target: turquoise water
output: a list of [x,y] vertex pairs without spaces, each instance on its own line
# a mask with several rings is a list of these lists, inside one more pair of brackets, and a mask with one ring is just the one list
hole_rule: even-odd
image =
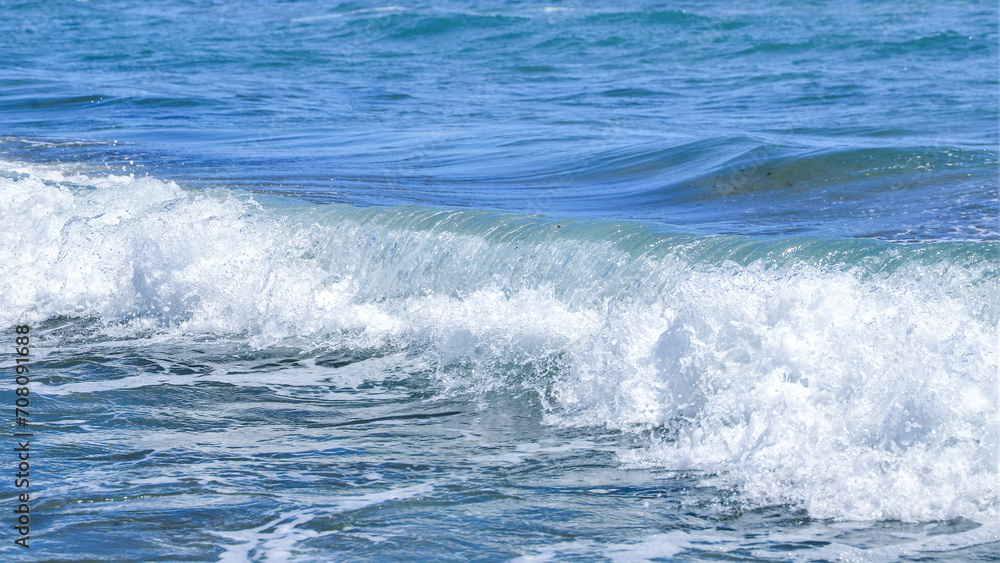
[[[5,560],[140,561],[518,560],[523,561],[994,561],[1000,554],[1000,354],[999,9],[989,2],[810,3],[445,3],[171,2],[0,2],[0,259],[0,321],[13,347],[15,325],[31,326],[31,549],[17,547],[9,509],[0,550]],[[4,503],[13,510],[15,458],[6,453]],[[12,376],[0,398],[13,411]],[[7,418],[7,436],[24,429]]]

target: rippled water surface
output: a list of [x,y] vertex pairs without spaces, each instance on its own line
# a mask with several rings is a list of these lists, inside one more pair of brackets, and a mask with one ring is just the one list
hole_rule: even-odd
[[[1000,349],[1000,237],[998,8],[990,2],[702,3],[600,2],[506,3],[94,2],[0,2],[0,261],[0,338],[13,347],[13,325],[31,326],[32,548],[17,547],[8,517],[0,549],[4,560],[141,561],[517,560],[522,561],[995,561],[1000,555]],[[13,384],[6,382],[0,400],[13,409]],[[7,484],[6,505],[21,491]]]

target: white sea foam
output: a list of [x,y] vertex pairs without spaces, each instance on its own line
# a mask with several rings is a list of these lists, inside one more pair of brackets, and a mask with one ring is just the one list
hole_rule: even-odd
[[233,563],[249,561],[252,552],[256,560],[269,561],[288,561],[292,556],[291,550],[296,543],[308,539],[328,535],[333,532],[322,532],[300,527],[316,517],[315,511],[305,510],[297,510],[282,515],[272,521],[252,529],[229,532],[219,531],[209,531],[214,535],[239,542],[234,545],[227,545],[223,554],[218,558],[219,563]]
[[773,274],[752,269],[731,270],[729,277],[693,275],[681,283],[663,316],[627,324],[653,328],[627,341],[629,348],[617,353],[602,350],[579,361],[573,377],[560,383],[560,394],[581,413],[598,412],[606,423],[626,427],[630,423],[663,424],[676,431],[671,439],[620,456],[630,465],[702,470],[714,474],[721,485],[738,485],[745,496],[763,503],[790,502],[804,506],[813,516],[855,519],[939,520],[964,515],[997,516],[998,405],[996,332],[993,327],[975,318],[960,300],[904,278],[864,284],[851,274],[802,268],[791,274]]
[[[433,486],[426,484],[403,487],[340,499],[333,508],[301,509],[287,512],[268,522],[254,528],[232,531],[208,531],[212,534],[238,543],[224,546],[226,551],[219,558],[219,563],[239,562],[252,560],[271,561],[287,561],[293,558],[293,551],[296,545],[305,540],[340,533],[338,530],[318,531],[305,526],[313,520],[337,512],[361,509],[391,501],[409,499],[433,492]],[[370,537],[371,541],[381,541],[376,537]]]
[[[7,268],[0,282],[0,321],[7,325],[68,317],[96,322],[95,337],[111,339],[225,336],[259,348],[277,345],[308,348],[405,350],[421,370],[434,374],[445,393],[536,390],[551,424],[606,427],[635,432],[659,429],[647,447],[619,452],[625,465],[699,471],[716,484],[737,489],[748,503],[792,503],[821,518],[920,521],[967,517],[986,520],[1000,518],[997,307],[999,303],[996,260],[950,259],[954,246],[905,250],[885,245],[848,265],[827,264],[794,245],[740,264],[698,249],[718,243],[711,238],[666,242],[622,228],[553,226],[541,221],[462,212],[415,210],[355,210],[337,207],[255,202],[250,196],[220,191],[192,192],[152,178],[88,174],[61,167],[0,163],[0,257]],[[85,389],[83,382],[53,387],[56,393]]]

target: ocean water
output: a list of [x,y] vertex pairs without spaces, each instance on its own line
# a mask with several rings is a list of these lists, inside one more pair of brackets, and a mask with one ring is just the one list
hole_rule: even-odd
[[[2,559],[6,561],[997,561],[1000,553],[1000,7],[988,1],[808,2],[509,2],[49,1],[0,1],[0,325],[3,331]],[[16,423],[15,326],[30,326],[30,416]],[[17,433],[31,432],[30,487],[15,487]],[[30,494],[30,548],[15,545],[17,494]]]

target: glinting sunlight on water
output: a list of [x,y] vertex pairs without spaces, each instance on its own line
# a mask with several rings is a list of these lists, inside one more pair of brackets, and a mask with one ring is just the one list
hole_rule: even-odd
[[23,561],[996,561],[1000,553],[1000,6],[978,1],[821,2],[475,2],[100,1],[0,2],[0,329],[4,442],[0,560]]

